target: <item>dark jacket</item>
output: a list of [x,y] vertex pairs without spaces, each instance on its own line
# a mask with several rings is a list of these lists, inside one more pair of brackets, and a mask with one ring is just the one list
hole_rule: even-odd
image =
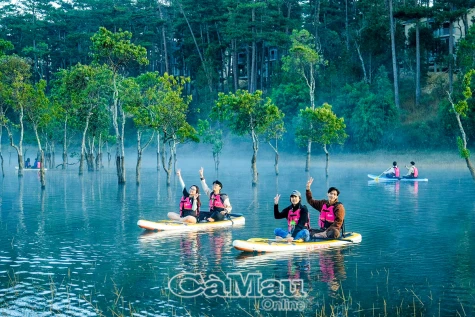
[[294,211],[300,208],[300,217],[298,222],[295,227],[295,228],[292,233],[292,237],[295,238],[299,231],[303,229],[310,229],[305,226],[308,222],[308,210],[306,206],[299,203],[299,204],[295,205],[291,205],[285,208],[280,212],[279,211],[278,204],[274,204],[274,218],[277,219],[287,219],[289,211],[290,210],[292,209]]
[[[335,220],[332,225],[325,229],[327,230],[332,229],[336,229],[341,230],[343,223],[345,215],[345,209],[342,203],[339,203],[338,200],[332,205],[336,206],[334,208]],[[328,205],[326,206],[331,206],[328,200],[315,200],[313,199],[311,190],[306,190],[306,199],[308,204],[320,212],[321,211],[324,204]]]

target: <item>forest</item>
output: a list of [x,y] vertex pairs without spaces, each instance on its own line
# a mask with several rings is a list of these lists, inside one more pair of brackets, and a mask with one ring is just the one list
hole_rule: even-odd
[[[3,169],[2,145],[14,148],[18,155],[19,175],[24,166],[24,144],[37,144],[39,160],[50,168],[66,168],[73,161],[79,162],[79,174],[100,169],[104,154],[114,159],[119,183],[125,183],[125,147],[137,148],[136,182],[140,182],[141,153],[149,146],[156,146],[157,162],[167,173],[169,182],[179,145],[189,142],[201,142],[211,149],[218,169],[219,156],[233,135],[252,144],[253,184],[257,183],[257,154],[261,144],[269,144],[275,153],[275,170],[278,175],[279,151],[300,149],[306,156],[306,171],[310,165],[311,153],[326,153],[327,168],[329,153],[333,150],[361,153],[372,151],[447,150],[458,152],[475,178],[470,161],[470,149],[474,144],[475,106],[472,97],[472,77],[475,73],[475,27],[472,19],[475,1],[471,0],[208,0],[112,0],[12,0],[0,2],[0,157]],[[56,152],[62,152],[62,162],[55,162]]]

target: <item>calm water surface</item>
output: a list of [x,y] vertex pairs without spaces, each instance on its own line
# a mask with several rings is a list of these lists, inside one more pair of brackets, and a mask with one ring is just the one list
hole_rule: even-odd
[[[278,178],[273,173],[273,167],[270,163],[259,166],[259,186],[252,188],[249,167],[222,166],[219,176],[236,212],[246,214],[246,225],[204,232],[178,233],[145,232],[135,225],[139,219],[160,220],[170,211],[176,211],[181,193],[180,184],[172,176],[172,185],[167,188],[165,174],[153,168],[143,168],[140,187],[135,184],[133,169],[128,170],[127,186],[119,187],[113,167],[79,177],[76,170],[47,172],[47,188],[41,192],[37,173],[29,171],[21,178],[16,177],[12,166],[6,166],[7,174],[0,184],[0,316],[295,316],[450,316],[475,316],[475,186],[466,170],[420,172],[421,176],[429,178],[429,182],[403,183],[370,183],[365,174],[380,171],[339,167],[332,170],[329,180],[324,179],[324,170],[316,168],[308,175],[301,167],[281,167]],[[314,197],[324,199],[328,186],[337,186],[341,192],[340,199],[347,209],[346,230],[362,233],[363,241],[357,245],[300,254],[244,254],[232,248],[232,240],[254,237],[272,237],[274,227],[286,226],[285,220],[273,220],[273,198],[277,192],[282,195],[280,208],[287,206],[287,196],[294,188],[304,193],[307,175],[316,179],[312,187]],[[222,295],[222,285],[212,281],[228,281],[233,272],[251,280],[261,275],[261,280],[295,281],[289,297],[229,298],[213,297],[213,290]],[[206,283],[208,294],[187,298],[176,295],[178,276],[184,272],[201,274],[200,283]],[[186,185],[199,184],[198,163],[182,165],[182,172]],[[179,286],[188,291],[200,290],[199,285],[188,278]],[[204,166],[209,185],[217,177],[211,166]],[[316,223],[317,213],[314,209],[311,215]]]

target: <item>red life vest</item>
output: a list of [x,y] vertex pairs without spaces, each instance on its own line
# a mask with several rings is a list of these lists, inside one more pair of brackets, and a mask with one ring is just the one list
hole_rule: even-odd
[[[293,209],[291,209],[289,210],[287,218],[288,222],[288,231],[289,233],[293,232],[293,229],[299,221],[300,217],[300,208],[294,211]],[[306,224],[305,222],[305,226],[308,230],[309,228],[309,219],[308,217]]]
[[220,212],[224,210],[225,210],[224,201],[227,196],[227,195],[223,193],[217,194],[216,195],[213,191],[210,195],[210,199],[209,204],[210,212],[214,212],[215,211]]
[[413,176],[414,178],[418,177],[418,170],[414,165],[413,167],[413,172],[414,170]]
[[395,177],[400,177],[400,171],[398,167],[396,166],[394,166]]
[[189,196],[187,197],[182,196],[181,200],[180,201],[180,217],[185,217],[191,215],[197,217],[199,216],[199,206],[197,206],[197,208],[196,212],[191,208],[193,208],[192,205],[193,205]]
[[335,216],[334,209],[338,204],[342,203],[338,202],[333,205],[327,207],[325,203],[323,206],[321,212],[320,210],[319,224],[320,228],[325,229],[327,229],[335,220]]

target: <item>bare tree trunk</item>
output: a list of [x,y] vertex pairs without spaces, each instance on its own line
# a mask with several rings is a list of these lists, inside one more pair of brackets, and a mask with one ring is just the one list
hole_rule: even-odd
[[67,148],[67,124],[68,118],[66,117],[64,124],[63,143],[63,148],[62,157],[63,161],[62,168],[63,170],[66,169],[68,163]]
[[161,170],[160,169],[160,135],[161,134],[157,133],[157,153],[156,151],[157,155],[157,171]]
[[83,130],[83,132],[81,146],[80,162],[79,167],[79,175],[83,175],[84,173],[84,163],[86,152],[86,136],[88,128],[90,116],[93,114],[90,111],[86,118],[85,126]]
[[361,53],[360,47],[356,40],[355,41],[355,46],[357,50],[359,59],[360,59],[361,65],[363,72],[363,76],[364,76],[363,80],[366,84],[367,83],[369,82],[363,57]]
[[[167,174],[167,183],[166,181],[167,186],[170,186],[171,182],[171,174],[173,159],[173,157],[170,152],[170,156],[168,160],[168,165],[166,162],[166,148],[165,150],[166,145],[167,144],[163,143],[163,148],[161,154],[162,164],[163,168]],[[170,151],[171,153],[171,148]]]
[[449,27],[449,68],[448,72],[449,78],[449,92],[452,93],[453,91],[453,67],[454,57],[454,53],[453,46],[454,48],[453,33],[453,22],[450,22]]
[[420,57],[420,23],[418,19],[416,22],[416,96],[415,101],[416,107],[419,107],[420,103],[421,92],[421,88],[420,84],[421,78]]
[[237,40],[235,39],[232,40],[232,44],[233,52],[232,50],[233,58],[232,68],[233,76],[234,92],[236,92],[239,88],[238,79],[239,81],[238,62],[238,57]]
[[40,152],[40,160],[41,164],[40,171],[40,178],[41,188],[44,190],[46,186],[45,170],[44,163],[44,152],[42,149]]
[[275,164],[274,162],[275,174],[278,175],[279,175],[278,163],[279,161],[278,144],[277,137],[275,140],[275,147],[272,145],[270,141],[268,143],[274,151],[275,155]]
[[204,58],[199,47],[195,36],[187,17],[181,4],[180,5],[180,9],[188,26],[189,30],[191,34],[196,48],[199,56],[208,82],[208,86],[210,90],[210,92],[213,92],[212,77],[210,71],[209,71]]
[[[167,45],[165,28],[165,24],[164,22],[161,28],[162,37],[164,54],[165,65],[165,69],[168,74],[173,75],[170,73],[168,59],[168,54]],[[162,11],[162,6],[160,3],[160,1],[158,1],[158,7],[161,21],[165,21]]]
[[320,7],[320,0],[316,0],[315,13],[315,22],[314,20],[315,28],[315,35],[314,33],[315,39],[315,47],[318,48],[320,47],[319,42],[320,44],[319,37],[319,25]]
[[[251,46],[251,67],[250,76],[249,81],[250,79],[250,88],[249,92],[253,94],[256,90],[256,78],[257,80],[256,67],[257,53],[256,42],[257,41],[253,40]],[[256,36],[256,30],[254,25],[255,21],[255,8],[252,9],[251,18],[253,27],[252,28],[252,34]]]
[[312,141],[310,139],[308,140],[307,149],[306,162],[305,171],[308,172],[310,168],[310,164],[311,154]]
[[467,148],[467,137],[463,127],[463,125],[461,121],[460,115],[456,110],[455,105],[453,101],[451,96],[451,92],[448,92],[448,96],[449,102],[450,102],[458,124],[460,133],[461,133],[461,137],[459,137],[460,141],[458,139],[459,145],[458,143],[460,153],[463,159],[464,158],[465,159],[467,166],[471,174],[473,180],[475,180],[475,171],[470,161],[470,153]]
[[[140,184],[141,172],[142,153],[142,151],[138,149],[137,154],[136,172],[136,184],[138,185]],[[138,148],[140,148],[140,145],[138,145]]]
[[219,157],[219,153],[214,153],[213,151],[213,157],[215,165],[215,171],[218,171],[219,169],[219,162],[220,164]]
[[348,11],[348,0],[345,0],[345,28],[346,46],[348,53],[350,49],[349,31]]
[[253,130],[251,133],[251,134],[253,142],[253,155],[251,160],[252,176],[253,176],[252,180],[252,184],[253,186],[257,185],[258,179],[257,162],[258,144],[258,140],[257,136]]
[[41,188],[44,189],[45,189],[46,185],[45,174],[45,170],[44,161],[45,163],[44,156],[44,152],[42,148],[41,141],[38,133],[38,129],[36,125],[33,125],[33,129],[37,140],[39,153],[40,153],[40,178]]
[[326,157],[326,165],[325,169],[326,177],[327,179],[329,175],[328,171],[329,163],[329,152],[327,150],[326,145],[326,143],[323,147]]
[[[114,73],[113,78],[113,106],[111,107],[112,117],[112,121],[115,132],[116,138],[116,168],[118,179],[118,184],[125,184],[126,181],[124,155],[125,157],[124,144],[124,129],[125,119],[122,107],[119,102],[117,82],[118,73]],[[120,115],[121,125],[119,130],[119,117]]]
[[394,92],[395,104],[398,109],[400,108],[399,92],[398,83],[398,69],[396,53],[395,36],[395,29],[393,13],[393,0],[389,0],[389,8],[390,28],[391,44],[392,58],[393,74]]

